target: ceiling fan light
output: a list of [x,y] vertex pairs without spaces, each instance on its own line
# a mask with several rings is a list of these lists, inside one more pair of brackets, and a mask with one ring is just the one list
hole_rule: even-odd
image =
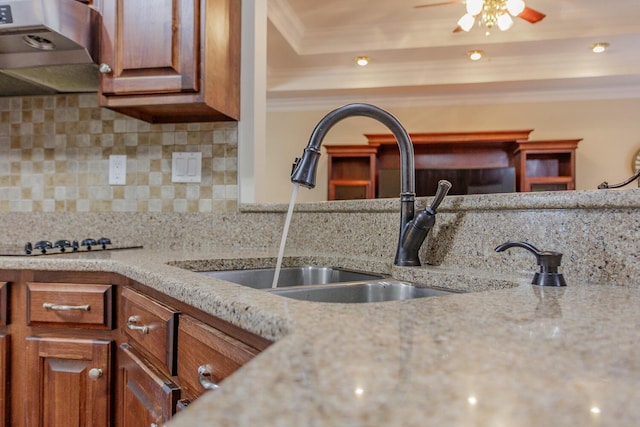
[[514,16],[517,16],[523,12],[525,8],[525,4],[523,0],[508,0],[507,3],[506,7],[509,13]]
[[468,13],[461,17],[457,24],[463,31],[467,32],[471,31],[470,30],[473,26],[475,22],[475,17]]
[[483,0],[467,0],[466,3],[466,9],[468,14],[472,16],[476,16],[476,15],[480,14],[483,8],[484,2]]
[[501,31],[505,31],[511,28],[514,22],[510,15],[506,13],[503,13],[503,14],[499,16],[497,20],[497,24],[499,28]]

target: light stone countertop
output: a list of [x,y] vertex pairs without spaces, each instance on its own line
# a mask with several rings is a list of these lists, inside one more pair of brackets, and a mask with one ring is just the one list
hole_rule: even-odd
[[202,425],[231,426],[557,426],[636,426],[640,417],[640,318],[640,289],[599,285],[579,285],[548,289],[529,285],[521,278],[493,278],[473,271],[453,274],[430,267],[400,268],[382,263],[302,256],[298,261],[343,264],[425,281],[471,291],[470,293],[406,301],[365,304],[326,304],[292,300],[193,273],[165,263],[200,261],[220,268],[272,260],[273,253],[253,251],[172,252],[142,249],[79,255],[31,257],[0,257],[1,269],[21,269],[107,271],[119,273],[277,342],[222,383],[220,389],[206,394],[167,425],[173,427]]

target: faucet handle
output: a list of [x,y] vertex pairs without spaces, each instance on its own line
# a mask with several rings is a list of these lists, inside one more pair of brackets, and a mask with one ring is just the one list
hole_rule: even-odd
[[536,258],[537,262],[540,267],[540,272],[535,273],[532,284],[543,286],[567,286],[562,273],[558,273],[558,267],[561,266],[562,253],[553,251],[541,251],[531,244],[526,242],[514,242],[510,241],[496,247],[494,251],[500,252],[513,247],[521,247],[533,253]]
[[450,182],[446,180],[440,180],[433,200],[429,208],[427,208],[433,212],[435,212],[445,197],[448,193],[452,186]]

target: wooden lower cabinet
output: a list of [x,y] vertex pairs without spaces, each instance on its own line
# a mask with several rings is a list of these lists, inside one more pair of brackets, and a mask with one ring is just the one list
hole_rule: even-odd
[[181,408],[204,393],[209,383],[218,383],[272,343],[116,274],[95,272],[25,271],[0,271],[0,427],[143,427],[163,425]]
[[157,370],[133,350],[131,346],[125,343],[121,344],[119,358],[122,381],[123,417],[121,425],[125,427],[160,426],[169,420],[176,410],[176,405],[180,396],[180,388]]
[[28,379],[30,394],[30,402],[27,413],[29,426],[60,426],[97,427],[110,425],[111,389],[111,342],[86,339],[28,337],[26,344],[26,356],[29,364]]

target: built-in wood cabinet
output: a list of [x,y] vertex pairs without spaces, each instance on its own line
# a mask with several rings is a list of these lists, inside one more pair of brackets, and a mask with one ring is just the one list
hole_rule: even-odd
[[26,341],[27,376],[28,380],[29,400],[26,425],[35,426],[52,426],[105,427],[111,425],[111,351],[112,341],[84,339],[29,336]]
[[0,426],[119,426],[132,427],[162,425],[180,408],[184,408],[212,387],[208,383],[219,383],[268,346],[271,342],[117,274],[93,272],[38,271],[0,271]]
[[515,151],[513,160],[516,170],[517,186],[522,192],[542,191],[575,190],[575,152],[580,140],[553,140],[551,141],[519,141]]
[[102,17],[100,60],[100,105],[149,122],[182,122],[239,120],[240,60],[240,0],[103,0],[99,6]]
[[[512,191],[526,192],[535,191],[570,190],[575,189],[575,153],[580,139],[534,141],[529,139],[530,130],[449,133],[410,133],[414,149],[416,177],[416,192],[418,196],[433,195],[438,177],[451,180],[453,184],[451,194],[467,194]],[[328,156],[328,199],[333,200],[384,197],[397,197],[400,191],[400,154],[393,134],[366,134],[369,144],[343,145],[325,145]],[[464,181],[464,185],[457,185],[456,179],[466,180],[468,175],[476,183]]]
[[378,145],[341,145],[339,146],[327,146],[328,160],[328,177],[329,175],[328,196],[329,200],[362,199],[375,198],[376,182],[376,158]]

